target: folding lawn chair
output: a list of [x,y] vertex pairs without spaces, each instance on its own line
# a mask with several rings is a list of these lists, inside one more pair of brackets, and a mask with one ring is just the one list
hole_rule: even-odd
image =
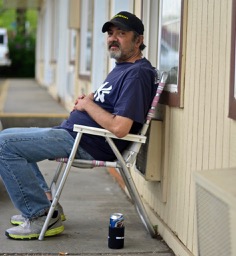
[[[168,76],[167,72],[163,72],[161,76],[161,81],[159,81],[157,70],[157,90],[150,109],[147,116],[146,121],[141,130],[140,135],[133,134],[129,134],[122,138],[118,138],[113,134],[107,130],[103,129],[79,125],[74,125],[74,130],[77,134],[71,153],[68,159],[56,159],[60,162],[57,169],[51,184],[51,188],[53,197],[53,201],[39,237],[39,240],[43,240],[46,231],[48,227],[49,223],[59,199],[69,173],[72,166],[80,168],[109,167],[118,168],[124,181],[136,209],[143,223],[147,230],[153,238],[156,237],[156,232],[149,219],[139,194],[130,173],[129,168],[132,167],[136,160],[137,155],[140,149],[142,144],[146,142],[146,135],[151,119],[153,118],[156,107]],[[87,160],[75,159],[76,152],[81,138],[84,133],[94,135],[105,137],[117,159],[113,162],[94,160]],[[121,154],[112,140],[113,138],[118,139],[126,140],[130,141],[130,144],[126,150]],[[62,176],[60,173],[64,169]],[[64,168],[62,167],[66,164]]]

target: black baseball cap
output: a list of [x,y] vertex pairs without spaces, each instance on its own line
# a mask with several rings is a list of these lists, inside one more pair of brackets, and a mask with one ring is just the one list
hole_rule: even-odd
[[113,25],[127,31],[134,31],[138,33],[139,35],[143,35],[144,30],[144,26],[141,20],[133,14],[125,11],[122,11],[117,14],[109,21],[104,24],[102,28],[102,32],[104,33],[108,31],[110,26]]

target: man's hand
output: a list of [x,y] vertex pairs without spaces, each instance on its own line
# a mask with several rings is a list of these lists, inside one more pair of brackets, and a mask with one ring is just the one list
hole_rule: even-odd
[[92,93],[91,92],[88,96],[84,95],[84,94],[78,97],[76,101],[75,102],[74,109],[72,110],[86,111],[85,108],[86,105],[90,103],[88,102],[92,102],[94,98],[94,94]]
[[77,110],[82,111],[86,111],[90,117],[102,127],[108,130],[114,134],[118,137],[123,137],[128,134],[133,123],[131,119],[124,117],[112,114],[108,112],[99,106],[93,101],[94,97],[94,96],[93,92],[87,96],[83,95],[79,97],[78,98],[75,103],[74,109]]
[[86,95],[84,94],[80,95],[82,96],[78,96],[78,97],[75,101],[74,105],[73,110],[76,110],[76,106],[79,100],[84,98]]

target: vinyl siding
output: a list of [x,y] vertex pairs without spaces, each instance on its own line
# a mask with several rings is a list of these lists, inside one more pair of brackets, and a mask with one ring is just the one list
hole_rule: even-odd
[[162,202],[162,184],[157,182],[153,183],[145,181],[134,169],[132,173],[139,189],[145,201],[156,214],[168,227],[188,249],[190,254],[197,255],[196,213],[195,200],[195,190],[193,178],[193,172],[197,170],[207,170],[211,169],[231,167],[236,165],[236,122],[228,118],[229,88],[230,62],[231,18],[232,0],[223,1],[217,0],[188,0],[187,15],[186,64],[184,88],[183,109],[177,108],[170,108],[163,125],[168,125],[169,132],[168,137],[169,142],[162,146],[168,155],[163,156],[163,161],[167,160],[168,164],[167,173],[167,188],[166,203]]

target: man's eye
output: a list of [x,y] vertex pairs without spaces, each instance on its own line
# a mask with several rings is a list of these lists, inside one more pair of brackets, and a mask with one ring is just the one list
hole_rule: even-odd
[[119,34],[119,36],[125,36],[125,32],[124,31],[120,31]]

